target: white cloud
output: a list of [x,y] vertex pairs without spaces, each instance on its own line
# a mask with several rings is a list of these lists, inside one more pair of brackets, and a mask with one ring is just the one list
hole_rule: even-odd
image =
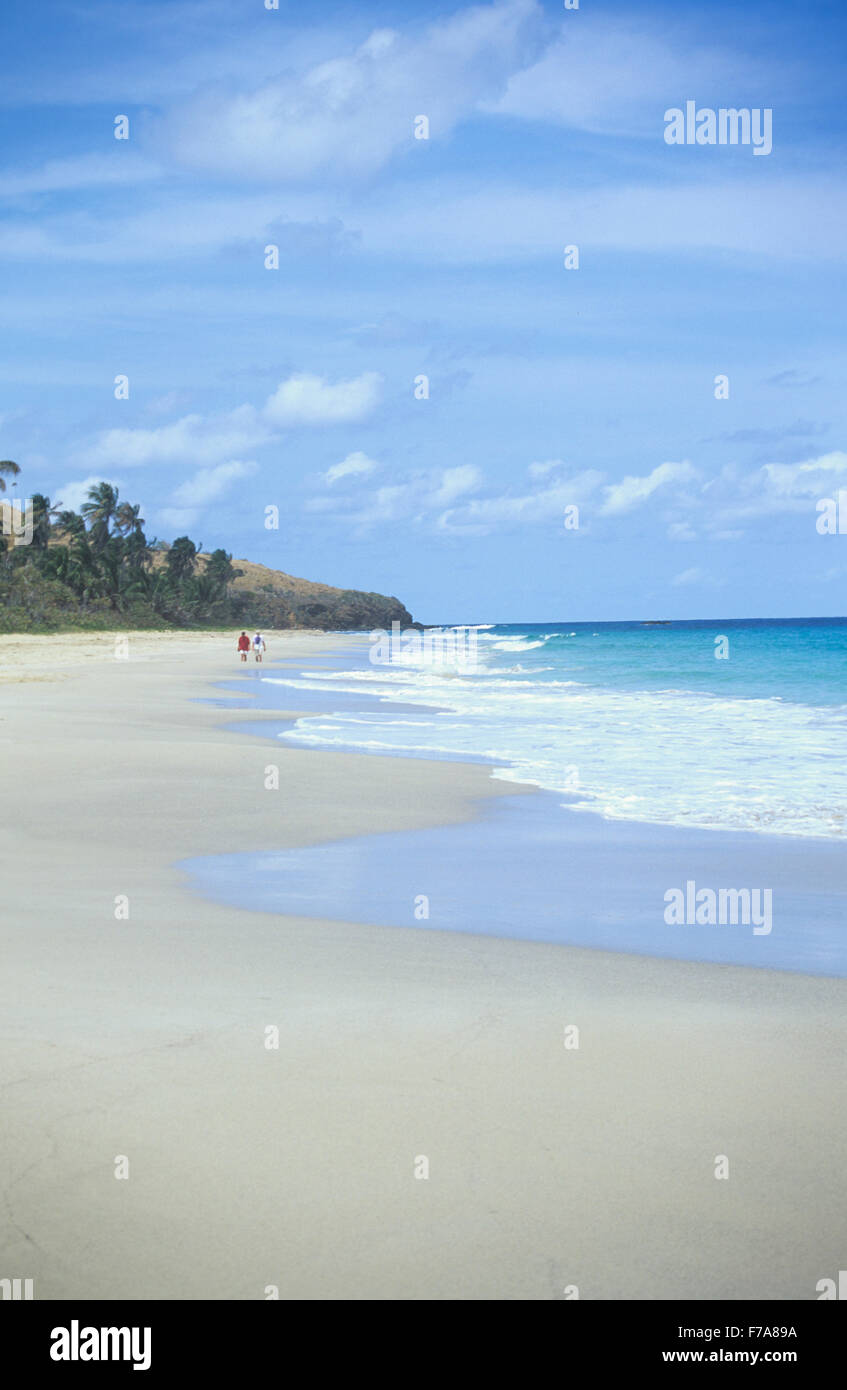
[[773,463],[744,474],[736,467],[728,466],[702,487],[701,497],[704,507],[702,523],[711,538],[718,540],[737,540],[742,534],[738,524],[754,525],[771,517],[814,514],[813,502],[834,495],[841,488],[847,487],[847,453],[837,450],[794,464]]
[[[0,230],[0,253],[21,258],[48,255],[53,259],[100,263],[156,262],[215,255],[223,248],[251,245],[260,255],[269,240],[284,245],[292,226],[307,238],[310,230],[318,235],[325,202],[316,193],[306,197],[288,191],[283,215],[278,194],[214,195],[185,192],[183,183],[156,188],[155,197],[132,199],[117,196],[96,218],[68,205],[66,212],[49,213],[36,220],[19,217]],[[332,225],[337,240],[344,228]]]
[[540,490],[520,495],[506,494],[471,499],[463,506],[445,511],[438,519],[439,528],[446,531],[461,531],[484,534],[501,525],[524,524],[563,524],[565,510],[568,506],[581,504],[589,498],[602,481],[602,474],[591,470],[586,470]]
[[667,462],[657,466],[650,474],[642,477],[631,475],[626,476],[621,482],[605,488],[606,497],[601,509],[602,514],[611,514],[625,512],[641,504],[659,488],[669,482],[689,479],[694,476],[694,470],[689,462],[685,461],[680,463]]
[[742,82],[750,104],[756,105],[751,84],[766,81],[770,105],[774,105],[776,75],[773,63],[761,64],[749,56],[688,40],[678,27],[672,38],[640,17],[631,23],[617,13],[611,18],[585,12],[576,23],[567,16],[558,37],[536,63],[513,75],[502,98],[486,108],[496,113],[544,121],[603,134],[654,137],[663,130],[662,118],[665,108],[682,104],[683,95],[696,93],[701,104],[709,101],[708,93],[731,91]]
[[101,186],[132,184],[149,181],[162,176],[160,166],[129,151],[119,150],[115,155],[88,154],[74,158],[51,160],[35,170],[0,170],[0,196],[10,198],[37,193],[70,191]]
[[80,480],[70,482],[54,491],[52,499],[53,505],[57,508],[79,512],[83,503],[87,501],[89,490],[100,482],[105,481],[117,486],[115,479],[98,474]]
[[397,184],[345,216],[350,228],[361,234],[363,251],[388,257],[457,264],[506,262],[541,258],[560,267],[566,227],[568,243],[659,254],[676,249],[695,251],[714,248],[741,254],[803,260],[820,256],[843,260],[846,245],[838,230],[847,217],[847,192],[842,183],[829,175],[777,176],[751,181],[734,170],[721,177],[690,179],[683,172],[671,182],[606,183],[590,188],[530,187],[525,184],[439,180],[437,185],[418,179],[413,185]]
[[538,479],[547,476],[565,466],[562,460],[557,459],[543,462],[535,462],[529,465],[528,472],[530,477]]
[[264,411],[265,418],[277,425],[328,425],[361,421],[373,412],[381,396],[382,377],[376,372],[365,372],[361,376],[332,385],[325,378],[305,373],[295,374],[281,384],[267,402]]
[[[358,490],[355,510],[344,500],[325,495],[307,500],[306,509],[337,520],[365,527],[382,522],[402,520],[449,534],[484,535],[506,526],[561,526],[566,508],[575,504],[581,508],[581,531],[602,518],[611,524],[654,497],[662,504],[652,510],[671,540],[691,543],[701,536],[710,542],[738,541],[744,534],[737,523],[759,521],[775,513],[809,510],[809,498],[833,495],[839,485],[847,486],[847,453],[834,452],[798,465],[774,465],[746,472],[731,464],[706,481],[689,461],[661,463],[644,476],[630,475],[610,484],[603,473],[591,469],[569,474],[560,459],[530,465],[531,485],[521,492],[487,490],[482,470],[470,464],[423,471],[370,492]],[[691,567],[670,582],[677,586],[696,584],[719,588],[722,581]]]
[[[361,421],[371,414],[381,396],[382,377],[374,372],[367,372],[356,378],[332,384],[322,377],[297,373],[280,384],[261,411],[248,403],[220,415],[189,414],[171,423],[149,428],[117,428],[101,432],[92,443],[79,447],[74,454],[79,462],[94,468],[184,464],[233,467],[231,460],[278,439],[277,426],[319,426]],[[351,454],[326,481],[334,481],[345,473],[369,471],[376,466],[362,454]]]
[[442,473],[440,486],[432,498],[432,504],[436,506],[448,506],[459,497],[469,492],[475,491],[481,486],[483,479],[482,471],[474,465],[461,465],[446,470]]
[[346,500],[342,503],[326,496],[313,498],[306,503],[306,508],[364,528],[391,521],[402,521],[429,525],[442,532],[472,534],[486,534],[501,525],[518,524],[562,524],[565,507],[589,498],[602,481],[603,474],[587,471],[523,495],[513,494],[473,497],[467,495],[482,489],[484,482],[482,470],[474,465],[463,464],[451,468],[422,472],[394,484],[380,486],[364,497],[356,510],[351,510]]
[[366,528],[374,524],[410,518],[415,509],[416,501],[420,496],[418,485],[414,480],[409,482],[382,486],[369,493],[357,493],[355,508],[349,496],[320,496],[307,499],[303,505],[307,512],[323,514],[333,520]]
[[90,466],[110,466],[133,467],[159,463],[203,463],[211,465],[253,449],[271,440],[273,436],[252,406],[244,405],[224,415],[214,416],[188,415],[171,424],[149,429],[119,428],[103,432],[92,445],[78,451],[78,456]]
[[147,263],[212,257],[234,245],[249,246],[257,258],[268,241],[284,246],[287,235],[305,244],[344,246],[351,253],[429,264],[491,264],[538,260],[561,266],[563,226],[570,242],[655,254],[716,249],[742,255],[809,262],[821,257],[841,261],[847,254],[840,228],[847,219],[847,193],[841,183],[825,174],[776,175],[752,183],[735,169],[724,176],[686,181],[683,172],[671,184],[652,182],[601,184],[590,189],[531,186],[422,176],[371,190],[366,199],[341,201],[328,190],[286,190],[283,209],[278,195],[246,193],[215,197],[177,190],[157,193],[154,206],[142,205],[92,218],[73,208],[38,219],[19,217],[0,227],[0,254],[9,259],[46,262]]
[[719,589],[725,587],[727,580],[724,576],[717,576],[699,567],[692,567],[676,575],[670,582],[673,587],[699,587],[703,589]]
[[[245,6],[228,0],[162,0],[142,5],[87,6],[74,12],[82,34],[96,47],[96,61],[6,65],[2,102],[31,109],[34,105],[102,106],[120,113],[129,105],[147,108],[187,97],[210,80],[254,79],[280,71],[280,44],[285,45],[285,60],[301,65],[322,50],[326,41],[316,26],[301,25],[296,15],[288,25],[281,14],[269,18],[262,4]],[[274,42],[268,39],[268,24],[274,25]]]
[[361,451],[357,451],[347,455],[345,459],[329,468],[323,475],[324,480],[329,486],[342,478],[354,476],[368,476],[380,466]]
[[496,100],[505,90],[508,77],[537,56],[540,49],[542,10],[536,0],[502,0],[498,3],[468,7],[424,30],[410,26],[408,32],[380,28],[351,52],[263,82],[260,87],[236,91],[224,84],[209,85],[169,114],[160,131],[160,143],[179,164],[243,178],[304,180],[314,176],[363,176],[380,169],[401,149],[411,157],[422,152],[412,133],[415,115],[428,115],[434,137],[443,140],[459,120],[473,112],[482,100]]
[[202,507],[220,498],[231,486],[237,480],[251,476],[256,473],[258,466],[255,462],[244,462],[235,460],[220,464],[212,468],[200,470],[174,491],[172,499],[180,508],[195,509]]
[[683,587],[695,585],[700,585],[708,581],[708,575],[701,569],[696,567],[692,567],[676,575],[671,581],[672,586]]
[[847,452],[834,451],[797,464],[768,464],[762,470],[767,487],[777,498],[822,498],[832,489],[847,485]]

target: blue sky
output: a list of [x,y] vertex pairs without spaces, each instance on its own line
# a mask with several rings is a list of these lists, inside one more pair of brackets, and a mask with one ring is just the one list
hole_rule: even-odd
[[[844,321],[846,224],[843,76],[847,19],[840,4],[623,4],[510,0],[474,5],[367,4],[159,3],[7,4],[0,25],[6,73],[0,94],[0,247],[5,325],[0,360],[0,453],[24,467],[18,489],[78,505],[90,480],[108,478],[142,506],[150,536],[192,538],[312,579],[398,595],[423,622],[842,614],[846,611],[847,537],[818,535],[816,502],[847,488]],[[663,113],[691,99],[699,106],[772,109],[773,149],[666,145]],[[114,140],[115,116],[129,117],[129,140]],[[579,269],[564,268],[565,246],[579,246]],[[416,116],[429,117],[429,140],[414,139]],[[279,246],[279,269],[265,269],[265,246]],[[579,507],[579,529],[564,528],[566,506]],[[129,377],[129,400],[113,395],[117,375]],[[715,377],[729,377],[729,399],[715,399]],[[266,507],[279,507],[279,530],[265,529]],[[415,399],[418,376],[429,377],[430,399]]]

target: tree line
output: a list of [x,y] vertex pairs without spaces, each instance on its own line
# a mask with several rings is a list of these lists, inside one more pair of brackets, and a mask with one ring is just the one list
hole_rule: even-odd
[[[220,548],[208,555],[186,535],[169,542],[148,538],[139,506],[121,499],[115,485],[100,481],[90,488],[79,512],[52,503],[50,497],[37,493],[28,498],[26,535],[18,537],[0,524],[0,631],[53,631],[70,628],[255,626],[270,629],[301,627],[326,630],[388,629],[395,620],[405,628],[414,624],[410,614],[396,597],[310,583],[276,572],[273,584],[259,580],[255,590],[235,583],[245,572],[234,567],[231,554]],[[16,462],[0,460],[0,505],[9,480],[22,472]]]
[[[83,620],[106,616],[130,618],[147,626],[153,617],[176,627],[242,621],[251,596],[233,591],[233,581],[243,572],[233,567],[231,555],[221,548],[201,558],[201,547],[185,535],[170,543],[148,538],[139,505],[120,499],[119,489],[106,481],[91,486],[79,511],[54,506],[50,498],[37,492],[28,499],[31,534],[20,544],[8,527],[0,528],[0,591],[7,627],[18,625],[13,618],[29,617],[37,626],[52,618],[77,616],[80,625],[98,625]],[[21,468],[9,459],[0,461],[0,492],[7,492],[7,479],[18,477]]]

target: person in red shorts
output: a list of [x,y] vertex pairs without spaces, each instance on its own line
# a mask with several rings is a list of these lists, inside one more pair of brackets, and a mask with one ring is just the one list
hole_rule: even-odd
[[241,661],[246,663],[248,658],[248,654],[250,647],[250,640],[246,632],[243,630],[238,640],[237,649],[240,654]]

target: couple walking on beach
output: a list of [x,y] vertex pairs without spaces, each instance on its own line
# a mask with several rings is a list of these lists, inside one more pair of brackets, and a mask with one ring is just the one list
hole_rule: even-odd
[[[240,654],[241,662],[246,662],[251,645],[251,641],[246,632],[243,630],[238,640],[237,649]],[[252,640],[252,646],[255,656],[256,661],[261,663],[263,658],[263,654],[266,649],[266,645],[260,633],[257,631]]]

